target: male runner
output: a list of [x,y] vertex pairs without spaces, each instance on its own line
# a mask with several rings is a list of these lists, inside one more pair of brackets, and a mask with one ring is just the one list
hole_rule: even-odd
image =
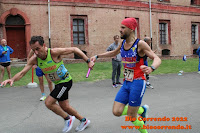
[[[47,74],[44,74],[41,69],[37,66],[35,64],[34,69],[35,67],[35,71],[39,81],[39,85],[42,96],[40,99],[40,101],[44,101],[46,98],[46,96],[44,90],[44,82],[43,77],[44,75],[48,83],[49,91],[51,92],[53,90],[53,86],[52,82],[47,76]],[[34,54],[33,50],[32,49],[29,53],[28,58],[27,56],[28,61]]]
[[[68,93],[72,85],[72,78],[68,71],[65,67],[62,59],[62,55],[67,55],[73,53],[77,54],[81,57],[88,63],[88,67],[91,68],[94,66],[94,62],[90,61],[90,59],[79,49],[75,47],[63,48],[57,48],[47,49],[44,43],[43,37],[39,36],[33,36],[29,42],[32,50],[34,51],[35,55],[31,57],[22,71],[16,74],[13,78],[3,81],[1,86],[5,86],[8,82],[12,86],[14,82],[19,80],[31,69],[33,65],[35,65],[39,66],[42,70],[44,74],[48,74],[48,76],[55,85],[55,88],[46,99],[45,104],[47,108],[51,110],[56,114],[62,117],[65,121],[65,125],[63,129],[63,132],[67,132],[71,130],[75,117],[80,120],[80,124],[76,129],[76,131],[81,131],[85,129],[90,123],[90,120],[87,119],[82,116],[69,104]],[[58,100],[58,104],[56,103]]]
[[[137,114],[139,114],[143,117],[147,117],[146,116],[148,108],[148,105],[143,105],[145,106],[140,107],[142,100],[146,87],[146,85],[144,73],[148,74],[152,72],[157,68],[158,68],[161,63],[161,61],[159,57],[154,53],[148,45],[148,44],[141,40],[135,38],[135,28],[137,27],[137,23],[135,18],[125,18],[121,23],[120,34],[121,32],[121,38],[124,39],[120,45],[116,50],[96,55],[91,58],[92,61],[96,61],[97,58],[110,57],[116,56],[119,53],[121,53],[123,66],[124,66],[124,81],[123,85],[117,94],[113,105],[113,114],[116,116],[127,115],[131,117],[136,119],[137,120],[131,122],[136,126],[138,126],[143,127],[144,123],[143,121],[137,119]],[[153,60],[151,67],[145,66],[144,63],[142,56],[146,55]],[[142,133],[147,133],[146,129],[139,128],[141,129],[137,129]],[[128,106],[125,105],[128,104]]]

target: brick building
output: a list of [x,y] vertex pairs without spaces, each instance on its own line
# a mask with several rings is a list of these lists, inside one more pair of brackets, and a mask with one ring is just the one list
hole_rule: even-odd
[[[136,34],[138,38],[144,39],[145,36],[152,36],[152,46],[153,50],[157,50],[156,54],[160,56],[172,56],[193,55],[193,51],[198,48],[200,41],[200,0],[151,0],[151,11],[150,8],[149,0],[50,0],[50,9],[48,6],[48,0],[0,0],[0,39],[4,38],[8,39],[8,43],[15,51],[11,57],[16,58],[25,58],[30,49],[30,47],[28,43],[32,35],[40,35],[44,37],[46,46],[49,46],[49,40],[51,41],[51,47],[66,47],[75,46],[84,51],[89,56],[99,53],[104,52],[109,45],[113,42],[113,36],[119,33],[120,22],[127,17],[135,17],[138,22],[138,26]],[[66,58],[74,58],[74,55],[70,55]],[[50,31],[49,28],[49,19],[50,21]],[[51,37],[49,38],[49,30]],[[48,10],[48,8],[50,10],[50,15]]]

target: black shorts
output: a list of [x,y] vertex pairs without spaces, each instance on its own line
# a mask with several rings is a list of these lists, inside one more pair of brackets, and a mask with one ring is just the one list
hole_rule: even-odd
[[7,63],[0,63],[0,65],[4,67],[8,67],[10,64],[10,62],[5,62]]
[[51,96],[59,101],[63,101],[68,99],[68,92],[72,86],[72,82],[73,83],[71,79],[69,82],[66,82],[55,85],[55,86],[54,90],[50,93],[50,97]]

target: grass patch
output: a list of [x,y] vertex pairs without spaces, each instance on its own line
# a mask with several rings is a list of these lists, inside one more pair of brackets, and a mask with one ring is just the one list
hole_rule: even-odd
[[[88,70],[87,65],[86,63],[65,64],[66,67],[70,73],[72,77],[74,82],[91,81],[97,81],[107,79],[111,79],[112,71],[112,63],[110,62],[97,62],[94,67],[93,70],[91,70],[89,77],[90,78],[85,78]],[[177,60],[162,60],[162,63],[158,69],[152,73],[150,74],[154,75],[161,74],[178,73],[181,69],[182,70],[185,72],[197,72],[198,70],[198,62],[199,64],[198,58],[193,58],[195,59],[187,59],[187,61]],[[25,86],[32,81],[32,71],[30,70],[21,80],[14,83],[14,86]],[[12,76],[13,76],[17,73],[23,69],[23,67],[12,67],[11,70]],[[34,71],[34,82],[37,82],[38,84],[38,79]],[[5,72],[4,80],[9,78],[8,77],[7,72]],[[151,59],[148,64],[150,65],[152,63]],[[122,73],[120,77],[123,78],[123,77]],[[46,80],[44,80],[45,82],[45,84],[47,84]],[[121,69],[122,71],[123,73],[123,69]]]
[[[183,70],[185,72],[197,72],[198,70],[198,64],[199,62],[197,58],[192,58],[194,59],[187,59],[187,61],[179,60],[162,60],[162,62],[160,66],[157,70],[152,73],[153,74],[162,74],[177,73],[181,70]],[[151,62],[153,61],[149,61],[149,64],[153,63]]]

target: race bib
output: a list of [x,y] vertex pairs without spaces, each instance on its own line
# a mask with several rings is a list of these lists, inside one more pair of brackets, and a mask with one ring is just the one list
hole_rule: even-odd
[[56,73],[56,72],[52,73],[47,74],[48,78],[52,81],[56,81],[60,80],[60,79]]
[[68,71],[63,64],[61,65],[60,65],[56,72],[50,73],[49,72],[48,76],[51,81],[53,81],[63,80],[69,77],[69,72]]
[[125,68],[124,71],[124,76],[126,81],[131,81],[132,83],[134,75],[134,70],[132,69]]

